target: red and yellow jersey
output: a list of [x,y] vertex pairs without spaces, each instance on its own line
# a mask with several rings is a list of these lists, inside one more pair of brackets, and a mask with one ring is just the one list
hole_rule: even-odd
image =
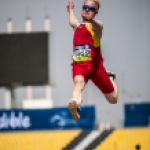
[[73,56],[73,60],[76,62],[87,61],[95,59],[99,59],[103,60],[103,58],[101,52],[101,37],[95,34],[93,30],[91,28],[91,24],[89,23],[83,23],[85,24],[81,24],[75,29],[74,33],[73,46],[74,44]]

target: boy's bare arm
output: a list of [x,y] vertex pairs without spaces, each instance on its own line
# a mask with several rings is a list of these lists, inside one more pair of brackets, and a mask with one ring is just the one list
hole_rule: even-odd
[[74,7],[74,2],[73,4],[72,0],[70,0],[68,6],[67,4],[67,9],[69,13],[69,21],[70,27],[71,25],[74,29],[75,28],[80,24],[77,18],[74,13],[74,9],[73,11]]

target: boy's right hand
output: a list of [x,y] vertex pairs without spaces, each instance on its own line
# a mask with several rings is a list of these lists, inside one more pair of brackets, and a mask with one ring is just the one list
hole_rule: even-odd
[[72,0],[69,0],[69,2],[67,6],[67,10],[68,12],[74,8],[74,2],[73,4]]

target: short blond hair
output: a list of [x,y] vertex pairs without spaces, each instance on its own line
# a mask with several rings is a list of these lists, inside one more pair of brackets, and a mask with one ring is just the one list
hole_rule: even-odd
[[91,1],[95,2],[96,6],[97,4],[98,9],[99,9],[101,5],[99,0],[93,0]]
[[[95,2],[96,6],[97,4],[98,10],[100,8],[101,4],[99,0],[90,0],[94,2]],[[86,1],[88,0],[84,0]]]

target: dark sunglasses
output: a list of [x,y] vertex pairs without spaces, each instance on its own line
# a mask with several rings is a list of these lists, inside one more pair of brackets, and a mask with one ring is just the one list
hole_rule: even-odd
[[94,12],[96,11],[96,8],[93,7],[88,5],[83,5],[82,9],[85,10],[87,9]]

